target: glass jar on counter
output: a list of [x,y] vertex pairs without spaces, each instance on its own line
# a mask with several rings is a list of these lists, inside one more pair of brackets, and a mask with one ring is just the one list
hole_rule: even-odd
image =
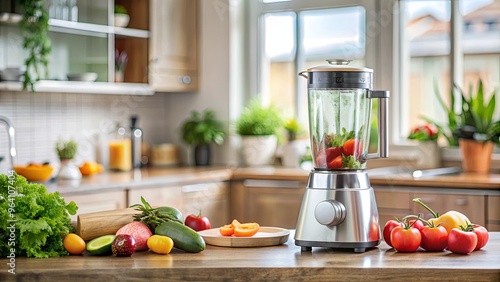
[[110,170],[123,171],[128,171],[132,169],[132,158],[131,154],[132,150],[131,145],[131,140],[128,132],[126,128],[122,127],[118,127],[116,132],[109,142],[109,163],[108,165]]

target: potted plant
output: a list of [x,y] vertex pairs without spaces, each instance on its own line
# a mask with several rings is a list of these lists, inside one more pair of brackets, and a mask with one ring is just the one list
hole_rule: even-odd
[[211,156],[210,146],[211,142],[220,145],[224,142],[225,133],[222,128],[222,122],[216,119],[214,111],[210,110],[206,110],[202,113],[194,111],[191,112],[191,117],[184,121],[181,128],[183,141],[189,145],[194,145],[194,162],[196,166],[202,166],[209,165]]
[[298,135],[302,132],[302,127],[296,118],[291,118],[286,120],[284,124],[284,128],[287,135],[287,143],[283,147],[282,161],[282,165],[286,167],[299,167],[301,160],[302,156],[306,153],[307,145],[308,144],[304,144],[303,140],[297,140]]
[[242,138],[242,153],[245,164],[249,166],[258,166],[271,164],[273,162],[277,144],[277,131],[284,125],[279,111],[275,106],[271,105],[266,107],[262,105],[259,99],[253,99],[244,110],[236,122],[236,131]]
[[72,163],[72,159],[75,157],[78,147],[77,143],[71,139],[66,141],[62,139],[59,139],[56,144],[56,151],[61,162],[61,166],[58,174],[58,178],[63,179],[81,179],[82,175],[79,169],[76,165]]
[[22,19],[20,23],[20,29],[23,40],[23,48],[28,51],[28,56],[25,60],[25,63],[23,75],[23,89],[28,89],[35,92],[34,84],[42,78],[48,76],[48,58],[51,51],[51,42],[48,35],[49,27],[48,21],[49,19],[48,12],[45,4],[45,0],[22,0],[20,2],[22,10]]
[[116,4],[114,10],[114,26],[117,27],[127,27],[129,22],[130,18],[126,9],[124,6]]
[[407,139],[415,141],[418,144],[420,160],[417,164],[420,168],[435,168],[441,166],[441,154],[439,146],[437,142],[438,138],[440,134],[438,128],[434,124],[430,123],[425,123],[427,124],[417,126],[413,128],[407,138]]
[[480,80],[477,90],[474,94],[472,86],[468,89],[470,90],[467,96],[459,87],[455,86],[461,95],[462,99],[462,111],[460,115],[461,123],[457,130],[457,135],[462,155],[462,167],[465,172],[488,173],[489,171],[494,144],[499,145],[500,143],[499,137],[500,133],[500,120],[494,120],[493,116],[496,108],[496,100],[497,90],[493,91],[489,98],[485,96],[482,81]]

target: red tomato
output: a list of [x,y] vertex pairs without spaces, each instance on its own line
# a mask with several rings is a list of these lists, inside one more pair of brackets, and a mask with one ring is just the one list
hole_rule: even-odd
[[448,243],[448,233],[446,229],[442,226],[433,227],[425,226],[420,232],[422,237],[420,246],[427,251],[432,251],[430,252],[439,251],[443,251],[447,247]]
[[340,147],[330,147],[325,150],[326,154],[326,158],[327,162],[329,162],[336,158],[342,154],[342,148]]
[[384,227],[383,232],[384,241],[391,247],[392,247],[392,244],[390,239],[391,231],[396,227],[401,225],[398,221],[394,220],[391,220],[387,221]]
[[201,211],[200,214],[196,216],[196,215],[191,214],[186,217],[185,221],[185,225],[191,228],[196,231],[200,231],[212,228],[210,222],[208,218],[204,216],[201,216]]
[[413,227],[414,228],[418,229],[420,232],[425,227],[422,221],[420,220],[413,219],[415,220],[409,220],[409,225]]
[[459,254],[468,254],[472,252],[476,248],[477,244],[477,235],[472,231],[464,231],[457,228],[453,228],[450,232],[448,236],[448,248],[451,252]]
[[346,141],[345,141],[342,148],[342,153],[347,156],[352,155],[356,157],[358,157],[362,154],[363,146],[362,142],[358,140],[354,139],[350,139]]
[[342,155],[338,156],[334,159],[329,162],[328,163],[328,169],[334,169],[341,168],[342,166]]
[[421,235],[419,230],[415,228],[409,227],[411,228],[406,228],[401,226],[397,226],[391,231],[390,240],[394,248],[399,252],[415,252],[420,245],[421,241]]
[[478,225],[473,225],[473,230],[477,237],[477,244],[474,250],[478,250],[485,246],[489,239],[489,235],[487,230],[485,227]]

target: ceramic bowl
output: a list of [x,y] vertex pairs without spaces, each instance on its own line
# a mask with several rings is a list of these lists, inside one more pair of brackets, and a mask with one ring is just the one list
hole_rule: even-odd
[[45,181],[49,180],[52,175],[54,168],[54,167],[50,165],[30,164],[29,165],[21,166],[14,166],[14,169],[16,173],[23,176],[29,181]]

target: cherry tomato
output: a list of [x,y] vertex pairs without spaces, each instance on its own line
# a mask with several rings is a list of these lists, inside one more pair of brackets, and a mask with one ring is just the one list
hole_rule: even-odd
[[383,232],[384,241],[391,247],[393,246],[390,239],[391,231],[396,227],[401,225],[398,221],[394,220],[390,220],[388,221],[387,221],[384,227]]
[[413,219],[415,220],[410,220],[409,222],[410,226],[412,226],[414,228],[418,229],[420,232],[425,227],[422,221],[421,220]]
[[342,166],[342,155],[338,156],[334,159],[329,162],[328,163],[328,169],[334,169],[341,168]]
[[342,148],[340,147],[330,147],[325,150],[326,155],[326,159],[328,163],[329,162],[336,158],[342,154]]
[[186,217],[185,221],[185,225],[191,228],[196,231],[200,231],[212,228],[209,219],[206,217],[201,215],[201,211],[200,210],[200,214],[196,215],[191,214]]
[[477,244],[474,250],[478,250],[485,246],[487,243],[489,239],[489,235],[487,230],[485,227],[478,225],[473,225],[473,230],[477,237]]
[[476,248],[477,244],[477,235],[472,231],[467,231],[461,230],[457,228],[453,228],[450,232],[448,236],[448,248],[451,252],[459,254],[468,254],[472,252]]
[[448,243],[448,233],[446,229],[442,226],[433,227],[429,226],[426,226],[420,230],[421,236],[421,243],[420,245],[424,250],[432,252],[443,251],[447,247]]
[[390,240],[394,248],[399,252],[415,252],[420,245],[421,241],[421,235],[419,230],[415,228],[407,226],[403,227],[404,226],[397,226],[391,231]]
[[234,236],[239,237],[250,237],[254,235],[259,231],[260,227],[258,223],[242,223],[234,227]]
[[358,157],[362,154],[363,146],[362,142],[358,140],[354,139],[350,139],[346,141],[345,141],[342,148],[342,153],[347,156],[352,155],[356,157]]

